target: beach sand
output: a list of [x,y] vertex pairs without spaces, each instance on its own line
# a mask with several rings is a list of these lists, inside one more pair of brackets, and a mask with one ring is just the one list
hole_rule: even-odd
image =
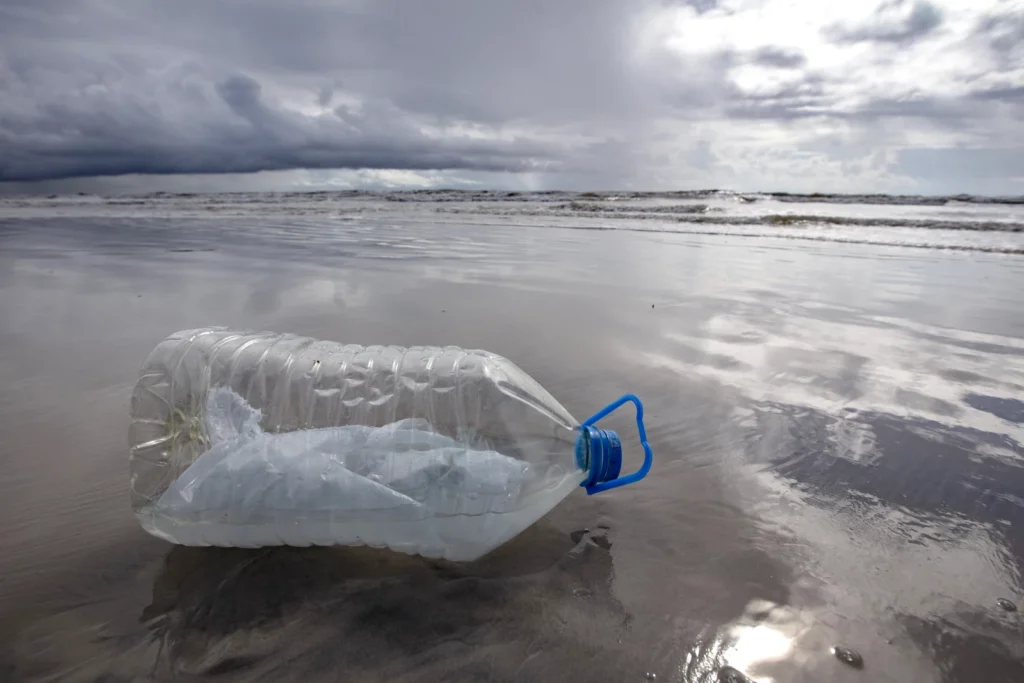
[[[0,218],[0,592],[0,681],[440,681],[714,681],[725,664],[758,681],[1024,681],[1024,620],[996,604],[1000,597],[1024,606],[1024,296],[1024,259],[1001,254],[749,237],[567,229],[552,219],[544,230],[453,218],[438,222],[262,218]],[[644,399],[656,467],[642,483],[589,498],[581,489],[517,539],[477,563],[456,565],[361,548],[230,550],[174,547],[144,534],[130,512],[127,490],[128,397],[139,367],[153,346],[172,331],[205,325],[284,331],[349,343],[446,344],[488,349],[513,359],[581,420],[627,391]],[[634,427],[625,413],[610,420],[625,438],[626,469],[640,464]],[[838,644],[863,655],[864,672],[844,665],[829,650]]]

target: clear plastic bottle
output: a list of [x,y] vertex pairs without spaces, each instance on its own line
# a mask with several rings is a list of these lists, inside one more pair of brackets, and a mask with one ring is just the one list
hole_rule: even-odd
[[[144,528],[151,534],[179,544],[233,546],[364,544],[432,557],[471,561],[504,543],[535,522],[580,485],[593,493],[643,479],[653,460],[643,427],[641,402],[628,394],[580,425],[542,386],[508,360],[488,352],[445,347],[356,346],[289,335],[206,328],[174,333],[155,348],[143,366],[131,400],[130,469],[132,507]],[[626,402],[634,402],[645,461],[637,473],[620,478],[621,446],[617,434],[594,427],[595,422]]]

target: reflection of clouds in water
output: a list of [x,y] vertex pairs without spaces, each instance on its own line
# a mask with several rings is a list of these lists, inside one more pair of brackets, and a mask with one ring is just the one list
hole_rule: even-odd
[[1024,455],[1010,448],[988,443],[981,443],[976,446],[974,457],[985,457],[992,458],[1003,461],[1016,466],[1024,466]]
[[[948,536],[960,537],[983,529],[992,543],[1001,547],[1001,554],[988,554],[1003,570],[1012,574],[1024,555],[1024,538],[1014,530],[1024,518],[1024,507],[1020,506],[1020,449],[1007,451],[1010,441],[1003,436],[960,428],[948,428],[936,423],[876,414],[857,414],[866,431],[859,434],[861,425],[852,424],[855,446],[874,446],[859,461],[845,456],[833,430],[845,421],[814,411],[784,406],[771,406],[753,411],[755,418],[738,466],[766,464],[780,491],[792,486],[794,496],[767,493],[755,482],[753,495],[759,502],[768,501],[791,506],[790,516],[802,515],[801,504],[834,514],[872,515],[882,520],[897,541],[929,546],[939,555]],[[842,541],[873,546],[874,535],[860,536],[852,533]],[[878,512],[893,511],[889,518]],[[926,569],[924,581],[931,575]]]
[[[383,276],[350,270],[309,265],[297,269],[285,262],[254,262],[218,254],[200,255],[192,254],[127,261],[121,257],[94,252],[79,255],[65,263],[28,258],[11,258],[10,277],[19,287],[7,286],[7,278],[0,278],[0,304],[4,311],[5,332],[29,330],[44,342],[64,340],[67,329],[75,329],[78,342],[100,344],[120,343],[131,336],[146,336],[148,344],[172,331],[204,324],[232,324],[246,327],[278,325],[281,317],[365,307],[370,304]],[[132,319],[132,334],[123,331],[125,315]]]
[[1024,402],[1014,398],[1003,398],[971,393],[964,396],[964,401],[972,407],[992,414],[1002,419],[1019,424],[1024,422]]
[[342,280],[319,277],[312,277],[308,279],[283,278],[268,276],[253,284],[246,301],[246,312],[258,315],[272,314],[281,311],[300,312],[308,308],[332,306],[343,308],[364,306],[370,302],[369,288]]
[[[910,639],[919,647],[932,654],[941,672],[941,680],[945,683],[972,683],[979,680],[992,681],[1024,681],[1024,637],[1013,637],[1014,632],[1024,635],[1016,616],[982,611],[970,605],[957,605],[951,610],[924,618],[900,613],[897,618],[904,627]],[[984,672],[981,678],[978,672]]]
[[809,316],[796,309],[788,311],[760,311],[781,323],[775,327],[763,324],[754,311],[736,314],[718,313],[705,321],[697,333],[666,332],[664,349],[646,352],[646,359],[657,365],[672,368],[682,374],[708,378],[739,390],[747,400],[805,406],[833,415],[846,408],[928,418],[947,425],[971,427],[1024,440],[1024,429],[1014,417],[1024,382],[1024,342],[1011,338],[939,328],[889,319],[822,319]]
[[[1008,672],[1021,657],[1020,626],[995,613],[994,600],[1001,595],[1014,598],[1020,577],[1014,559],[1004,544],[997,524],[983,523],[958,514],[937,515],[932,511],[918,512],[859,493],[823,505],[814,492],[805,492],[771,472],[763,471],[756,476],[763,498],[754,510],[768,528],[777,528],[796,542],[787,551],[814,585],[813,593],[795,587],[790,605],[794,623],[780,635],[752,627],[743,632],[752,644],[751,651],[782,649],[783,637],[799,630],[791,644],[790,664],[800,664],[797,658],[837,643],[850,645],[862,653],[871,672],[885,672],[889,680],[914,680],[973,681],[980,668],[965,664],[963,653],[968,650],[979,658],[996,660]],[[964,669],[958,677],[934,670],[935,645],[960,650],[947,656]],[[950,624],[950,616],[967,607],[986,618],[989,627],[977,629],[971,624]],[[741,652],[735,660],[744,664],[755,681],[771,674],[771,666],[746,664]],[[913,624],[928,625],[931,634],[926,637],[910,628]],[[950,645],[952,635],[965,642]],[[985,606],[991,606],[993,611],[983,614]]]
[[876,450],[876,440],[873,430],[866,424],[852,420],[839,419],[828,424],[827,429],[830,439],[834,445],[833,453],[838,457],[862,464],[869,464],[881,455]]
[[800,540],[800,560],[808,573],[824,581],[821,590],[828,592],[829,610],[818,615],[823,623],[838,628],[843,620],[870,619],[871,614],[895,612],[927,616],[933,612],[947,610],[958,604],[989,605],[999,596],[1014,595],[1020,577],[996,526],[951,513],[942,516],[893,505],[861,492],[825,507],[812,503],[813,493],[804,493],[770,472],[760,472],[757,480],[766,496],[755,510],[769,525],[778,525]]
[[[1004,435],[942,424],[932,420],[860,411],[838,403],[827,412],[799,405],[755,401],[734,407],[729,425],[747,435],[738,466],[753,464],[759,470],[752,476],[729,479],[763,527],[793,541],[782,546],[790,564],[799,568],[797,583],[811,578],[813,592],[794,586],[789,604],[815,626],[795,641],[787,661],[796,666],[801,655],[840,643],[862,652],[871,671],[883,671],[894,680],[973,681],[963,657],[996,662],[1009,672],[1020,630],[1009,622],[984,629],[984,637],[974,637],[971,625],[950,626],[949,615],[967,605],[980,612],[1002,595],[1017,600],[1023,544],[1014,524],[1024,511],[1018,476],[1021,460],[1020,447]],[[956,677],[935,670],[929,648],[952,639],[963,639],[945,658],[961,669]],[[773,680],[770,663],[749,670],[743,657],[728,662],[757,680]],[[763,630],[741,631],[752,641],[762,636],[767,650],[773,643],[781,649],[784,640]],[[907,634],[907,616],[931,629],[927,638]],[[780,680],[793,680],[785,667],[779,666]]]

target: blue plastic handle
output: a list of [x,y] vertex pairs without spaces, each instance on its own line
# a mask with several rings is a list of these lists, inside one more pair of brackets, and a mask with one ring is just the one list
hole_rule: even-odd
[[628,402],[634,403],[636,410],[636,419],[639,436],[645,455],[643,464],[635,473],[623,476],[609,481],[593,484],[587,487],[588,494],[593,494],[634,483],[644,478],[651,469],[653,461],[653,452],[648,442],[643,419],[644,410],[642,402],[636,395],[626,394],[583,422],[581,426],[586,427],[593,425]]

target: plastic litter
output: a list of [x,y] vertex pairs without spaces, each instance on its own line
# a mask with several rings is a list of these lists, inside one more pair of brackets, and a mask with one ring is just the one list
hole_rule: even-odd
[[[269,333],[233,332],[219,327],[177,333],[158,346],[144,365],[132,399],[131,476],[133,506],[142,526],[151,534],[178,544],[253,547],[276,545],[369,545],[451,560],[473,560],[514,537],[581,485],[592,494],[641,479],[650,468],[652,456],[642,425],[642,404],[633,396],[624,397],[580,425],[544,389],[506,359],[486,352],[434,347],[357,347]],[[635,404],[645,462],[635,474],[619,477],[622,444],[617,434],[594,427],[595,422],[628,401]]]

